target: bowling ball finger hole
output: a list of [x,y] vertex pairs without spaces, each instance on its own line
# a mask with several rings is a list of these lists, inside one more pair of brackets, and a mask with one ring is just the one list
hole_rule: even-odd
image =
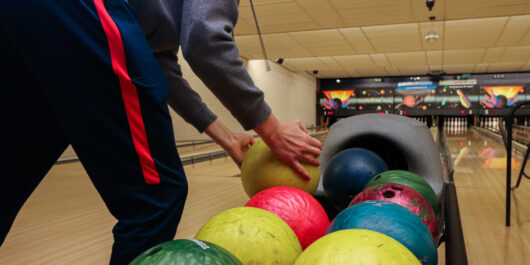
[[401,191],[404,189],[402,187],[396,186],[392,186],[393,191],[394,190]]
[[388,198],[393,198],[395,195],[396,194],[392,191],[388,190],[383,192],[383,197]]
[[157,253],[162,250],[162,247],[158,246],[160,247],[156,247],[154,248],[150,251],[149,252],[148,254],[147,252],[147,256],[151,256]]

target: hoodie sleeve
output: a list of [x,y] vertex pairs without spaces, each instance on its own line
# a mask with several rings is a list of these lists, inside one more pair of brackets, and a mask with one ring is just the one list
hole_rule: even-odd
[[247,130],[256,128],[269,117],[271,110],[265,101],[263,91],[257,88],[243,65],[237,46],[233,40],[232,35],[238,16],[238,0],[183,0],[180,42],[183,54],[194,72],[216,96],[231,113],[242,125]]
[[193,125],[201,134],[206,129],[208,125],[215,121],[217,117],[207,106],[202,100],[199,94],[194,91],[186,80],[182,76],[181,68],[178,63],[178,58],[176,54],[176,50],[169,50],[155,53],[154,54],[169,84],[170,88],[167,100],[169,106],[187,122]]

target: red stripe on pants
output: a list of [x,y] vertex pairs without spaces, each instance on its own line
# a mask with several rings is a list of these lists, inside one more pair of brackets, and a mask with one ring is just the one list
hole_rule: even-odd
[[125,53],[122,38],[119,29],[107,11],[104,5],[104,0],[94,0],[96,9],[108,41],[112,65],[114,73],[118,76],[127,117],[135,149],[138,155],[145,181],[148,184],[160,184],[160,178],[158,172],[156,171],[155,164],[150,152],[145,128],[140,106],[137,89],[132,82],[126,67]]

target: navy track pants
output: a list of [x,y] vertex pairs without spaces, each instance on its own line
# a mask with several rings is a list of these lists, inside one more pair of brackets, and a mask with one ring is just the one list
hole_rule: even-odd
[[187,191],[185,175],[176,149],[171,121],[166,102],[169,87],[128,5],[122,0],[0,0],[0,111],[4,144],[0,169],[0,244],[3,242],[20,208],[68,145],[72,145],[84,167],[109,210],[118,221],[113,230],[114,240],[110,264],[127,264],[144,250],[156,244],[173,239],[182,213]]

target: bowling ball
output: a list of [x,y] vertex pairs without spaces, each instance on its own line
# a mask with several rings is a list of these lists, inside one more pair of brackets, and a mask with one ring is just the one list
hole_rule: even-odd
[[398,184],[377,184],[367,188],[356,196],[350,204],[350,206],[360,202],[372,200],[379,200],[392,202],[402,206],[408,209],[422,220],[429,229],[434,240],[438,243],[438,222],[434,211],[428,202],[419,193],[408,187]]
[[421,177],[411,172],[402,170],[389,170],[391,171],[386,171],[376,176],[367,184],[365,188],[376,184],[389,183],[394,183],[403,185],[413,189],[422,195],[429,203],[437,216],[439,212],[439,203],[436,195],[434,191],[430,185]]
[[163,243],[162,243],[149,249],[132,261],[131,265],[244,265],[239,259],[229,252],[221,247],[215,244],[203,241],[192,239],[180,239]]
[[304,179],[287,165],[277,158],[263,140],[259,140],[251,146],[244,158],[241,169],[241,178],[244,190],[250,198],[264,189],[279,186],[291,186],[305,191],[314,195],[318,185],[320,176],[320,167],[304,164],[302,163],[303,168],[311,175],[311,180]]
[[340,265],[345,264],[382,265],[420,265],[418,259],[404,246],[392,238],[380,233],[368,230],[358,229],[348,229],[329,234],[321,238],[308,247],[296,261],[295,265]]
[[197,239],[211,242],[225,248],[241,260],[243,264],[278,265],[289,265],[293,264],[302,251],[298,238],[291,228],[278,216],[265,210],[253,207],[239,207],[224,211],[212,218],[202,226],[196,236]]
[[339,209],[344,209],[353,198],[364,189],[365,185],[376,175],[389,169],[384,160],[375,153],[369,150],[361,148],[350,148],[342,151],[334,156],[330,161],[323,175],[323,187],[330,201]]
[[375,200],[357,203],[344,210],[335,218],[335,222],[332,231],[337,231],[347,229],[366,229],[382,233],[393,238],[398,241],[410,250],[420,261],[424,265],[436,265],[438,261],[437,249],[435,243],[427,226],[414,214],[405,208],[394,203],[384,201]]
[[324,209],[314,197],[304,191],[290,187],[273,187],[260,192],[250,199],[245,206],[261,208],[275,214],[285,221],[293,230],[297,236],[303,249],[319,238],[323,236],[329,224],[329,219]]

